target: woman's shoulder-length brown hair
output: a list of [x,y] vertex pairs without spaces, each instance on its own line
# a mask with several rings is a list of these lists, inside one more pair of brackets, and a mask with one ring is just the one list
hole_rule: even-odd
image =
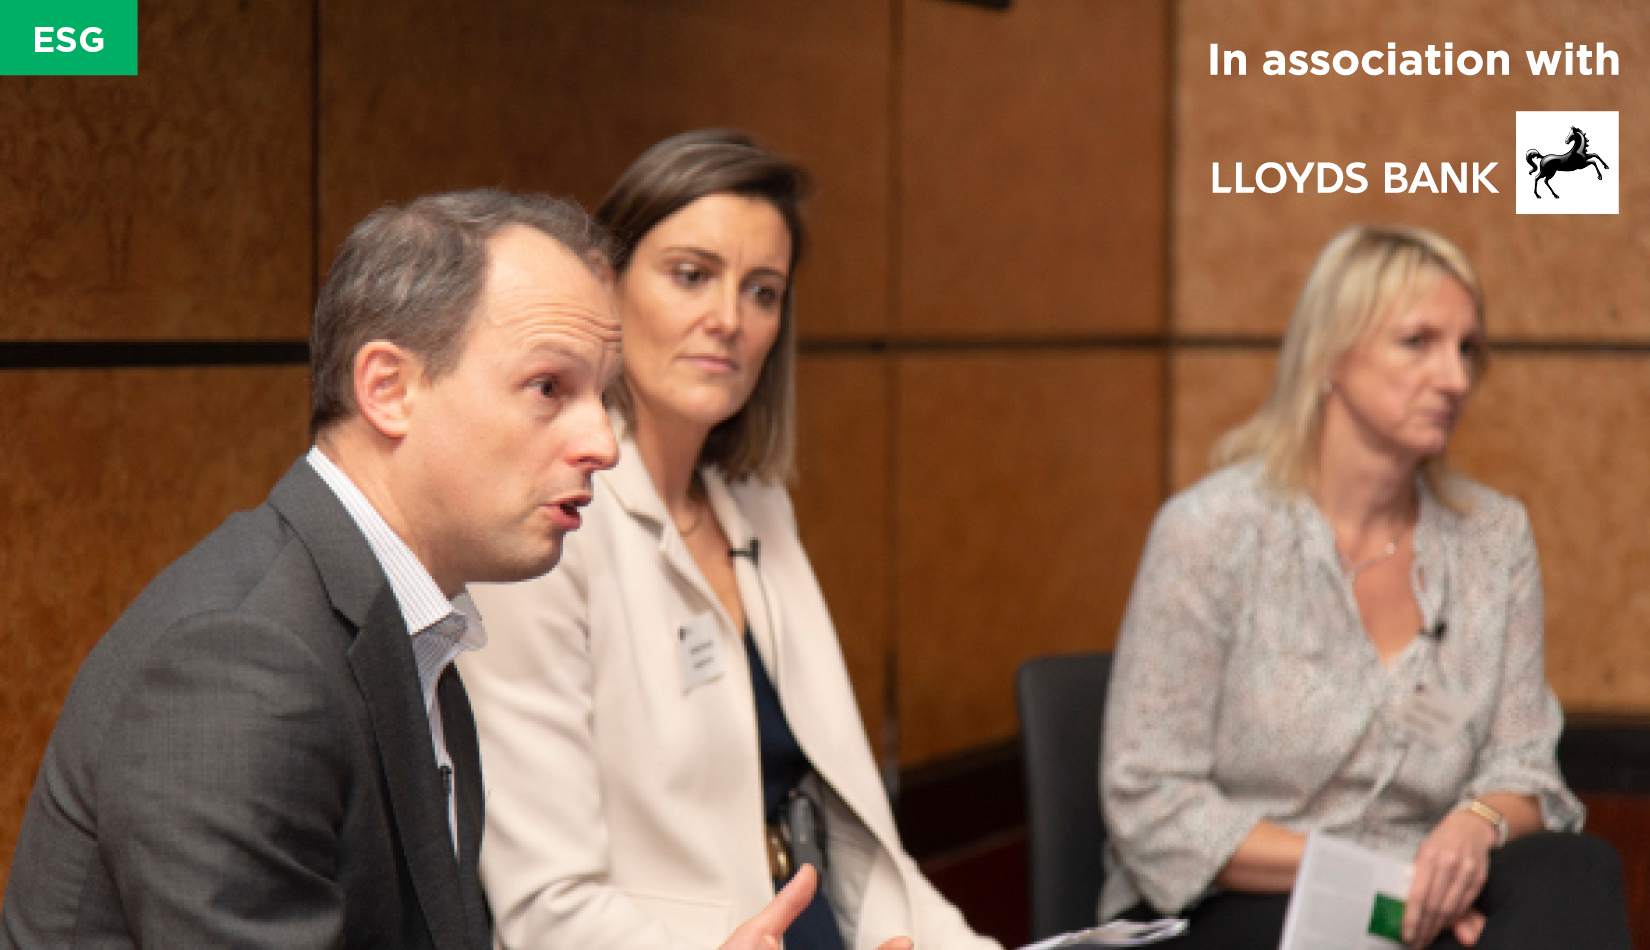
[[[595,217],[614,236],[613,268],[620,275],[627,269],[638,243],[659,223],[699,198],[722,193],[764,200],[777,210],[790,233],[791,251],[779,331],[748,400],[737,413],[711,430],[698,463],[715,467],[733,483],[753,476],[764,482],[783,482],[794,475],[796,340],[794,284],[806,237],[800,206],[811,190],[810,177],[804,168],[757,145],[750,137],[738,131],[714,129],[685,132],[661,141],[646,151],[622,174],[600,206]],[[607,393],[628,427],[636,424],[631,395],[621,374]]]

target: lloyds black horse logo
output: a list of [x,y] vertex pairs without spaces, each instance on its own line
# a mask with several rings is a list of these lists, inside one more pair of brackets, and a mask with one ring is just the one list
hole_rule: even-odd
[[1572,171],[1592,166],[1601,181],[1602,173],[1593,163],[1609,168],[1601,157],[1588,151],[1587,135],[1579,127],[1572,126],[1566,141],[1572,145],[1567,153],[1542,155],[1537,149],[1529,149],[1525,155],[1530,168],[1529,174],[1537,176],[1534,183],[1535,196],[1540,199],[1539,186],[1544,181],[1554,198],[1559,198],[1551,184],[1552,177],[1559,171]]

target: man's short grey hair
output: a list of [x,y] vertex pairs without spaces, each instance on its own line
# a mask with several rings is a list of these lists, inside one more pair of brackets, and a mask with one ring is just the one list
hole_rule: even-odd
[[343,244],[317,302],[310,334],[311,400],[311,436],[354,414],[353,363],[360,348],[375,340],[389,341],[417,356],[427,379],[435,380],[456,368],[470,322],[482,294],[488,262],[487,240],[511,225],[534,228],[555,240],[597,272],[597,261],[611,254],[607,233],[574,202],[543,195],[522,195],[490,188],[423,196],[404,205],[382,207],[358,224]]

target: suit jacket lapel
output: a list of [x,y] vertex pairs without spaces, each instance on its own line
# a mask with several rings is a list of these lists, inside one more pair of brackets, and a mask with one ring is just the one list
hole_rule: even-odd
[[299,536],[316,566],[332,606],[358,630],[366,621],[367,613],[381,592],[388,593],[388,582],[369,545],[340,501],[304,459],[299,459],[272,491],[269,501]]
[[456,949],[476,946],[469,938],[461,886],[445,804],[445,797],[419,689],[415,662],[404,622],[386,583],[348,654],[352,669],[370,712],[394,818],[413,882],[436,947]]
[[[333,607],[357,630],[347,658],[367,706],[390,799],[390,810],[419,902],[435,946],[444,950],[480,947],[469,936],[440,777],[436,766],[428,719],[423,707],[409,634],[387,581],[371,549],[342,504],[306,461],[300,459],[272,491],[270,501],[303,541],[315,563]],[[473,721],[466,717],[468,742],[475,742]]]

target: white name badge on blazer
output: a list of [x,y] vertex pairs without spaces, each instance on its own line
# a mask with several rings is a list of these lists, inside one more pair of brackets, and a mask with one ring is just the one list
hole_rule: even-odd
[[714,613],[707,612],[693,618],[678,629],[678,655],[684,693],[692,691],[696,687],[720,678],[725,671],[721,653],[717,619]]
[[1457,737],[1465,727],[1471,711],[1464,701],[1441,690],[1419,687],[1399,710],[1398,720],[1409,733],[1436,747],[1444,747]]

